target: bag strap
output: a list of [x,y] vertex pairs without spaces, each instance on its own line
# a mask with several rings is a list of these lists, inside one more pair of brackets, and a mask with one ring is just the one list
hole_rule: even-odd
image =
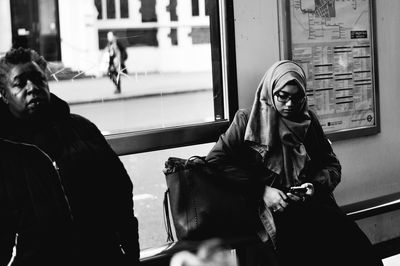
[[186,160],[185,165],[186,168],[187,166],[187,164],[194,161],[196,159],[201,160],[205,165],[207,162],[204,156],[199,156],[195,155],[190,157]]
[[167,189],[164,194],[163,207],[164,219],[164,223],[167,233],[167,242],[174,242],[174,238],[173,236],[170,218],[169,207],[169,189]]

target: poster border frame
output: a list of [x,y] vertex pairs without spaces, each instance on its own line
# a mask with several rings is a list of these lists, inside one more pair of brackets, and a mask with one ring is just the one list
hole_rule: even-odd
[[[366,136],[377,134],[381,132],[380,119],[379,93],[379,89],[378,85],[379,83],[377,62],[378,62],[376,34],[376,15],[375,0],[368,0],[369,4],[370,26],[370,34],[372,69],[371,73],[372,77],[372,82],[374,97],[375,125],[358,127],[354,128],[342,129],[325,133],[329,139],[333,141]],[[279,56],[280,60],[287,59],[292,59],[292,43],[290,13],[290,0],[277,0],[278,4],[279,50]]]

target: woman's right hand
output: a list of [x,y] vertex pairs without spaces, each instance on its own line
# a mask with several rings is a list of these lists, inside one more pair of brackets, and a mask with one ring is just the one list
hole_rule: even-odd
[[272,209],[272,211],[277,212],[275,211],[282,212],[288,205],[287,198],[288,200],[288,198],[286,194],[280,190],[266,185],[263,197],[263,199],[265,203],[268,208]]

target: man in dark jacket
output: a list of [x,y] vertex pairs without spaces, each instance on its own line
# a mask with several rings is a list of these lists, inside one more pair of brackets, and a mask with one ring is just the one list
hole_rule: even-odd
[[[0,230],[0,265],[7,265],[11,259],[13,265],[35,265],[50,266],[57,265],[68,266],[78,264],[74,260],[74,239],[72,219],[68,201],[65,197],[58,173],[49,157],[33,145],[16,143],[0,139],[0,219],[1,223]],[[12,257],[13,246],[16,241],[18,245],[16,256]]]
[[[35,145],[48,155],[58,166],[62,185],[69,202],[73,217],[74,231],[76,235],[75,258],[80,261],[82,265],[137,265],[139,260],[138,223],[133,211],[132,184],[122,163],[110,147],[101,133],[95,125],[83,117],[71,113],[68,104],[50,93],[45,73],[46,67],[46,61],[33,50],[19,48],[10,50],[0,61],[0,89],[3,101],[0,105],[0,119],[3,125],[0,130],[0,137],[16,142],[27,143]],[[23,252],[35,252],[28,250]]]

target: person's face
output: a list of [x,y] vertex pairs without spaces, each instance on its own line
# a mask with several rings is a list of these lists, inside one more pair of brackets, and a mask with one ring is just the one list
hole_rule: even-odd
[[114,38],[114,36],[112,32],[108,32],[107,37],[108,42],[112,42]]
[[47,81],[45,74],[35,62],[29,62],[27,63],[17,64],[10,69],[7,85],[3,96],[6,103],[7,103],[12,114],[18,118],[26,118],[37,113],[50,103],[50,94]]
[[287,118],[291,118],[295,117],[298,113],[305,100],[305,96],[301,89],[295,84],[290,83],[285,85],[282,89],[275,93],[274,94],[274,101],[276,109],[283,117]]

